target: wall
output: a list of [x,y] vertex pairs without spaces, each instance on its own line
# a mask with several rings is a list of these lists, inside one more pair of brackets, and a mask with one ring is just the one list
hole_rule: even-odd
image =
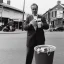
[[[2,17],[5,17],[13,19],[17,19],[22,20],[22,17],[23,13],[17,12],[17,11],[5,8],[3,8],[2,15]],[[1,14],[0,12],[0,16],[1,18]]]
[[[59,5],[58,4],[55,8],[50,11],[50,15],[51,21],[52,21],[57,18],[63,18],[63,8]],[[57,11],[56,18],[55,15],[55,11]],[[52,17],[52,13],[53,11],[53,15]],[[62,12],[62,13],[61,14],[61,12]]]

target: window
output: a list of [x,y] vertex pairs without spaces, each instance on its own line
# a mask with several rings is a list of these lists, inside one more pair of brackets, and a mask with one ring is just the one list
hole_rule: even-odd
[[63,24],[64,26],[64,22],[63,20]]
[[52,12],[52,18],[53,16],[53,10]]
[[62,18],[63,16],[63,10],[57,10],[57,18]]
[[55,18],[57,14],[57,11],[55,11]]
[[64,15],[64,10],[63,12],[63,17]]

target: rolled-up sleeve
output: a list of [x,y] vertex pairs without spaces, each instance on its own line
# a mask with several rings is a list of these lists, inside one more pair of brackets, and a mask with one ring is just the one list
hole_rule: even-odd
[[29,19],[29,15],[28,15],[25,22],[23,24],[23,29],[27,31],[27,30],[31,30],[32,26],[33,25],[29,25],[29,21],[30,23]]
[[43,24],[42,27],[44,29],[48,29],[49,27],[49,26],[46,21],[45,17],[42,17],[41,20]]

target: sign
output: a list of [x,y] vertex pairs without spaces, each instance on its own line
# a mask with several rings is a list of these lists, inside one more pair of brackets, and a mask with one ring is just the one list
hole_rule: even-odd
[[20,21],[22,20],[18,19],[13,19],[13,21],[21,22]]
[[57,10],[57,18],[62,18],[63,16],[63,11],[61,10]]

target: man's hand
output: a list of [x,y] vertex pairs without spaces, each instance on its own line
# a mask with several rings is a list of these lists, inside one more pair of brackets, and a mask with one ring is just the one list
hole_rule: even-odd
[[37,23],[35,19],[31,20],[33,21],[30,21],[29,25],[32,24],[33,26],[37,26]]

